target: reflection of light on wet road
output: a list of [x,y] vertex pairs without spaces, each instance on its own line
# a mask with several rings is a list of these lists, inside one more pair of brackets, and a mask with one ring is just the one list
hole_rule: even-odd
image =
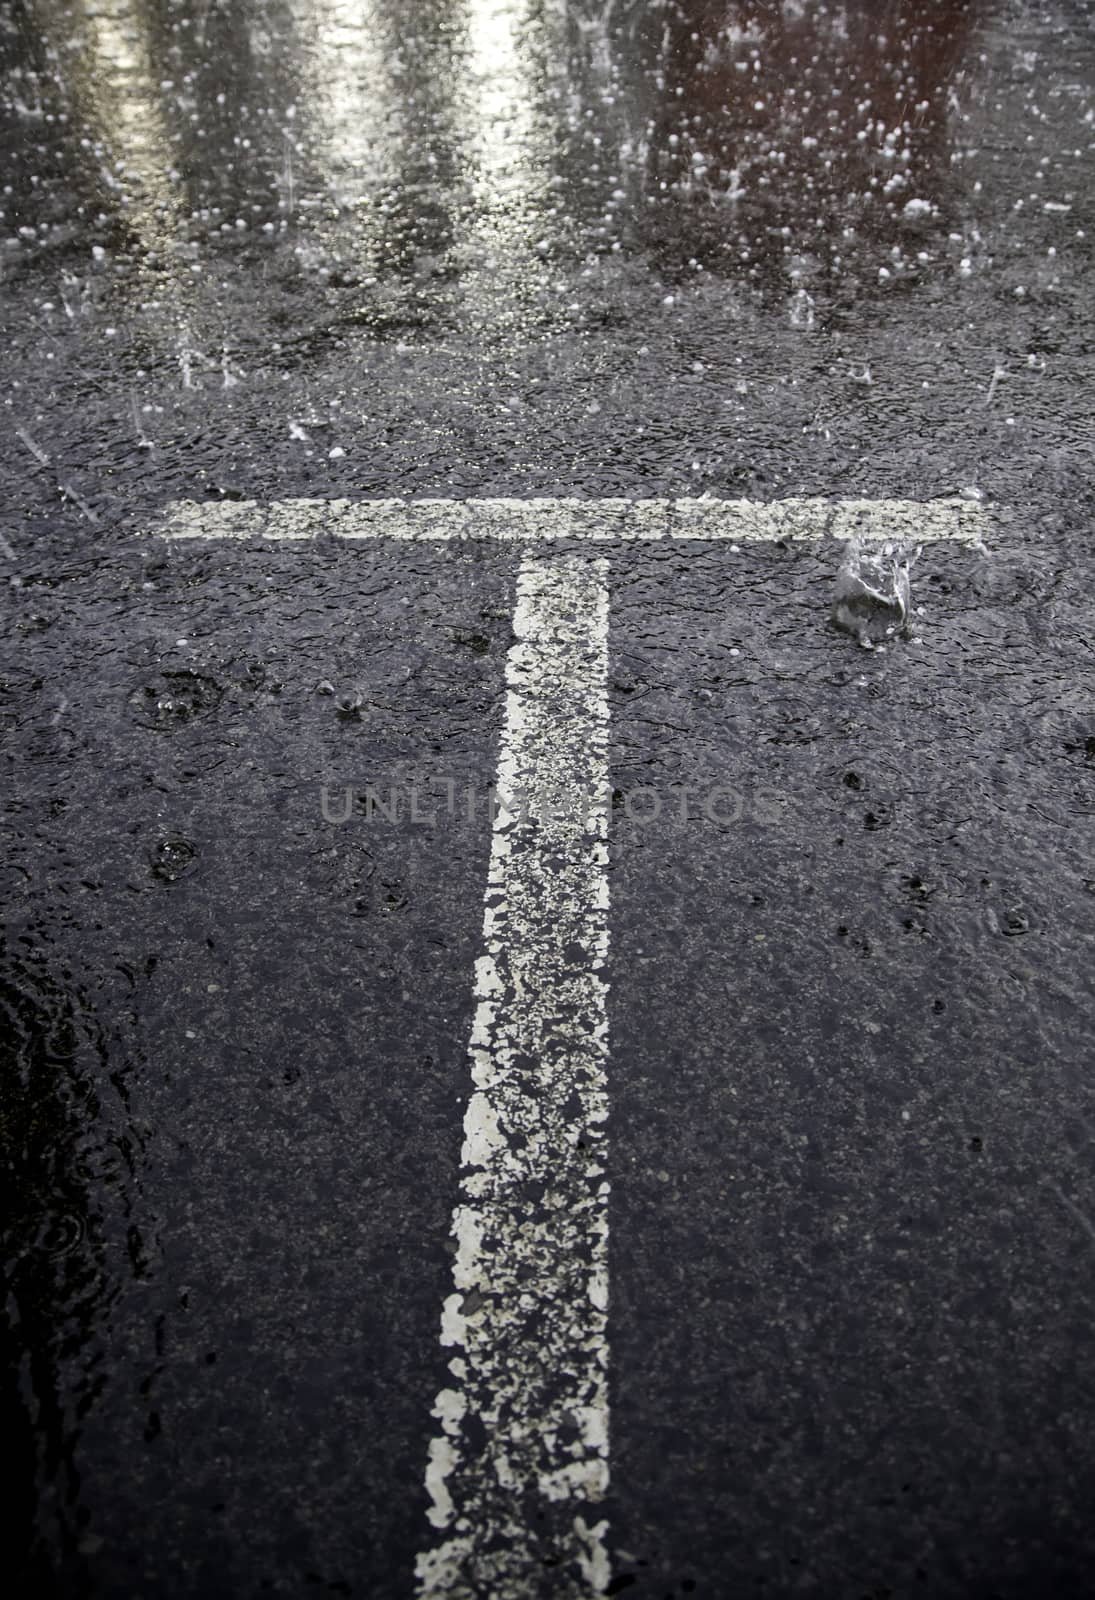
[[528,147],[536,141],[526,63],[521,41],[527,38],[528,18],[518,14],[520,8],[511,0],[467,0],[467,34],[469,49],[469,108],[472,120],[465,133],[470,150],[474,150],[480,195],[485,204],[497,204],[510,188],[521,199],[523,170],[528,161]]
[[532,6],[520,0],[467,0],[467,52],[460,98],[460,134],[463,156],[472,183],[473,207],[460,234],[468,267],[461,290],[465,308],[477,323],[497,323],[500,300],[510,308],[524,304],[547,286],[548,271],[538,245],[537,221],[549,189],[551,170],[550,128],[542,107],[542,26]]
[[401,153],[408,134],[406,99],[393,79],[392,58],[395,47],[380,6],[348,0],[289,0],[289,11],[295,22],[307,93],[306,120],[314,132],[318,147],[312,153],[337,200],[345,204],[361,198],[364,192],[399,182]]
[[[307,90],[299,111],[299,158],[313,196],[326,195],[353,214],[353,238],[304,203],[297,226],[325,234],[380,278],[387,297],[449,258],[458,268],[455,312],[487,331],[515,319],[545,286],[547,271],[541,243],[552,173],[554,123],[544,95],[552,70],[545,20],[527,0],[466,0],[462,6],[424,6],[410,19],[383,0],[358,8],[342,0],[291,0]],[[361,307],[361,323],[415,324],[413,305],[377,302],[375,294]],[[290,163],[298,147],[295,134],[286,149]]]
[[[122,231],[124,249],[135,256],[142,281],[141,309],[167,313],[185,363],[198,353],[191,348],[202,265],[185,240],[185,192],[179,166],[183,160],[174,123],[189,87],[168,75],[161,41],[154,32],[154,15],[141,0],[79,0],[74,12],[56,7],[56,0],[35,0],[39,25],[61,60],[75,120],[90,146],[95,211],[110,214]],[[91,522],[95,514],[70,483],[61,488]],[[109,254],[100,246],[96,254],[105,267]],[[129,300],[126,313],[131,316],[136,306]]]
[[[133,0],[86,0],[82,7],[82,46],[74,75],[75,96],[89,127],[106,146],[101,175],[124,209],[125,217],[148,249],[165,249],[173,239],[180,215],[179,180],[163,105],[163,73],[155,69],[146,11]],[[70,31],[71,20],[58,18],[51,30],[52,6],[42,7],[46,32]]]
[[719,14],[705,0],[682,0],[668,15],[657,62],[662,99],[653,123],[648,187],[655,202],[645,222],[669,256],[697,255],[709,269],[731,270],[790,298],[787,313],[792,327],[813,328],[813,295],[856,265],[874,293],[920,276],[929,257],[922,251],[953,184],[951,140],[961,112],[958,96],[982,6],[946,0],[893,0],[883,26],[871,5],[770,6],[739,0]]

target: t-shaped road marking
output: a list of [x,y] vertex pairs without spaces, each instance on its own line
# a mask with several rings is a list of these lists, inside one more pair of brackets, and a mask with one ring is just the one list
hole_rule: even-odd
[[470,1050],[473,1091],[465,1115],[459,1202],[453,1214],[454,1284],[441,1318],[451,1382],[437,1397],[426,1477],[434,1539],[417,1560],[417,1600],[574,1600],[602,1593],[610,1577],[603,1504],[608,1484],[608,1194],[606,1170],[608,882],[608,562],[576,542],[838,540],[982,543],[987,518],[977,503],[798,499],[769,503],[711,500],[419,500],[175,503],[155,531],[170,540],[502,540],[522,546],[496,790],[500,804],[494,821]]

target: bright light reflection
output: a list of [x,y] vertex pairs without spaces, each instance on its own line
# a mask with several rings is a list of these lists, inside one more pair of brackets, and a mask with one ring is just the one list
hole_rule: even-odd
[[[178,173],[174,167],[171,143],[163,112],[159,76],[154,70],[143,7],[132,0],[80,0],[77,10],[84,23],[73,74],[74,97],[83,119],[108,153],[103,166],[104,180],[124,198],[123,214],[146,247],[163,251],[173,241],[179,216]],[[41,4],[45,33],[71,40],[71,12],[55,17],[52,5]]]
[[402,151],[408,137],[407,113],[393,78],[394,41],[383,10],[371,0],[288,0],[288,9],[296,24],[296,40],[303,53],[304,80],[310,96],[306,120],[318,135],[320,148],[314,152],[327,184],[337,200],[346,205],[362,198],[363,194],[398,182]]
[[[552,143],[534,71],[544,46],[541,24],[528,0],[465,0],[468,71],[462,99],[464,114],[461,132],[469,163],[475,204],[462,241],[469,249],[471,271],[465,274],[465,295],[474,301],[493,287],[512,306],[514,280],[519,278],[526,292],[547,283],[547,270],[535,237],[538,207],[550,184]],[[476,279],[477,256],[486,270],[486,279]]]

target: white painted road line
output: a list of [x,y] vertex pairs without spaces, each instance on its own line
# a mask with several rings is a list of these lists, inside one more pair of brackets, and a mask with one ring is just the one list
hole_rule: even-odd
[[521,543],[560,538],[601,541],[718,540],[734,543],[860,539],[919,543],[937,540],[981,544],[989,525],[986,512],[977,502],[951,498],[922,502],[893,499],[867,500],[791,499],[766,503],[715,499],[484,499],[360,500],[289,499],[277,502],[176,502],[165,507],[164,518],[153,531],[168,539],[264,539],[274,541],[306,541],[327,537],[350,540],[384,538],[403,540],[490,539]]
[[420,1600],[530,1600],[599,1594],[610,1576],[599,1509],[608,1481],[606,1116],[608,889],[607,563],[599,558],[527,555],[519,572],[497,785],[501,805],[494,826],[470,1050],[474,1091],[465,1116],[460,1203],[454,1212],[454,1289],[444,1307],[441,1336],[452,1377],[433,1408],[441,1429],[431,1444],[426,1480],[440,1542],[417,1559]]
[[495,818],[470,1052],[475,1090],[466,1112],[459,1202],[454,1213],[454,1286],[441,1320],[452,1382],[438,1395],[426,1476],[435,1540],[416,1560],[417,1600],[585,1600],[603,1592],[610,1576],[602,1504],[608,1484],[606,1119],[608,894],[607,560],[583,552],[536,550],[540,541],[724,540],[730,544],[782,540],[983,543],[990,520],[976,502],[789,500],[769,504],[711,500],[473,499],[174,503],[151,531],[173,540],[494,539],[523,545],[497,788],[505,804]]

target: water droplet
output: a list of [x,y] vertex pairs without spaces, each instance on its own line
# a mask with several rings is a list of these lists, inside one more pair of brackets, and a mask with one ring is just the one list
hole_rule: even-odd
[[163,672],[157,679],[140,685],[130,694],[128,702],[139,722],[148,727],[170,731],[216,709],[223,697],[223,690],[213,679],[188,670]]
[[363,697],[358,690],[344,692],[336,697],[336,703],[337,713],[342,720],[360,720]]
[[838,573],[831,621],[838,628],[855,636],[861,645],[872,649],[899,631],[907,638],[910,607],[910,565],[920,551],[911,552],[904,546],[887,544],[875,549],[855,538],[848,544]]
[[38,1249],[51,1259],[58,1259],[69,1254],[79,1245],[84,1233],[84,1224],[77,1214],[65,1212],[49,1216],[44,1220],[36,1241]]
[[197,851],[195,846],[181,836],[159,840],[150,853],[150,863],[153,876],[163,882],[174,883],[194,870],[197,864]]
[[245,654],[236,658],[231,664],[230,675],[233,682],[241,688],[257,689],[262,687],[266,678],[266,666],[258,657]]

